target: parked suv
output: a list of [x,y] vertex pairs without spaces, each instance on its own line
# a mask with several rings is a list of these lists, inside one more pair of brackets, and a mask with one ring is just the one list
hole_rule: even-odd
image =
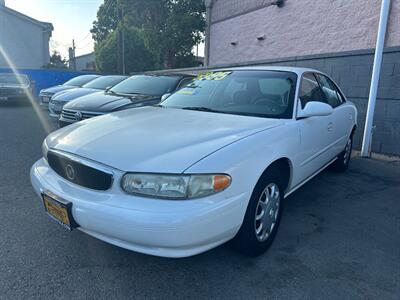
[[0,76],[0,101],[12,99],[23,98],[30,93],[32,93],[32,89],[30,80],[26,75],[9,73],[2,73]]
[[53,96],[57,93],[71,89],[74,89],[78,87],[81,87],[87,83],[99,77],[99,75],[81,75],[83,76],[78,76],[74,78],[73,78],[61,85],[54,86],[46,89],[42,89],[39,94],[40,104],[43,105],[47,106],[52,97]]
[[135,75],[127,79],[108,90],[104,92],[100,92],[81,97],[66,104],[63,109],[59,121],[60,128],[62,127],[81,120],[104,114],[131,108],[154,105],[159,103],[162,97],[166,98],[170,94],[179,89],[185,86],[193,80],[195,76],[184,74],[147,74],[145,75]]

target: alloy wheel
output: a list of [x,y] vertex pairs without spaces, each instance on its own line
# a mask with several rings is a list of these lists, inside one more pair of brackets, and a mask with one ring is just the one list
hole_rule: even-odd
[[274,228],[277,222],[280,206],[280,191],[278,185],[274,183],[270,183],[264,190],[261,194],[259,198],[256,210],[254,223],[254,227],[257,238],[261,243],[268,239]]
[[343,159],[344,164],[346,165],[350,159],[351,156],[352,140],[353,139],[349,138],[346,145],[345,150],[344,156]]

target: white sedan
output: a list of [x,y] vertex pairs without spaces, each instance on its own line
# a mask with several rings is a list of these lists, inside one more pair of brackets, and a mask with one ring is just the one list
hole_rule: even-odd
[[357,116],[356,108],[329,77],[312,69],[281,67],[246,67],[211,72],[199,76],[194,82],[169,97],[158,106],[133,109],[110,114],[77,123],[50,134],[43,143],[43,158],[36,162],[31,169],[31,181],[36,192],[40,197],[49,216],[70,230],[75,228],[104,241],[134,251],[165,257],[186,257],[206,251],[230,240],[241,252],[254,256],[265,252],[275,237],[281,218],[284,199],[329,165],[336,171],[345,171],[349,164]]

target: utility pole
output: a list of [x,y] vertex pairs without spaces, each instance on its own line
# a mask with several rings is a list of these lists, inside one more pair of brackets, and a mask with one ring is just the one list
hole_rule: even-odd
[[70,68],[76,71],[76,58],[75,53],[76,47],[74,39],[72,41],[72,48],[71,46],[68,50],[69,56],[69,64]]
[[123,8],[121,5],[118,9],[119,28],[118,33],[118,69],[121,74],[124,75],[126,74],[125,57],[125,47],[124,26],[124,13]]
[[204,66],[209,66],[210,50],[210,43],[211,25],[212,17],[211,17],[213,5],[214,5],[214,0],[205,0],[206,10],[206,27],[205,46],[205,51]]

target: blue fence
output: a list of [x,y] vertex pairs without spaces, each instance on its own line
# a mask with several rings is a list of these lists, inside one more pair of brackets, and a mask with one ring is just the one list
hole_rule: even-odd
[[[18,69],[19,74],[24,74],[28,76],[34,87],[34,94],[37,98],[40,90],[46,88],[57,85],[62,84],[72,78],[80,75],[89,74],[85,72],[80,72],[65,70],[58,70],[36,69]],[[11,69],[4,68],[0,68],[0,73],[12,73]]]

